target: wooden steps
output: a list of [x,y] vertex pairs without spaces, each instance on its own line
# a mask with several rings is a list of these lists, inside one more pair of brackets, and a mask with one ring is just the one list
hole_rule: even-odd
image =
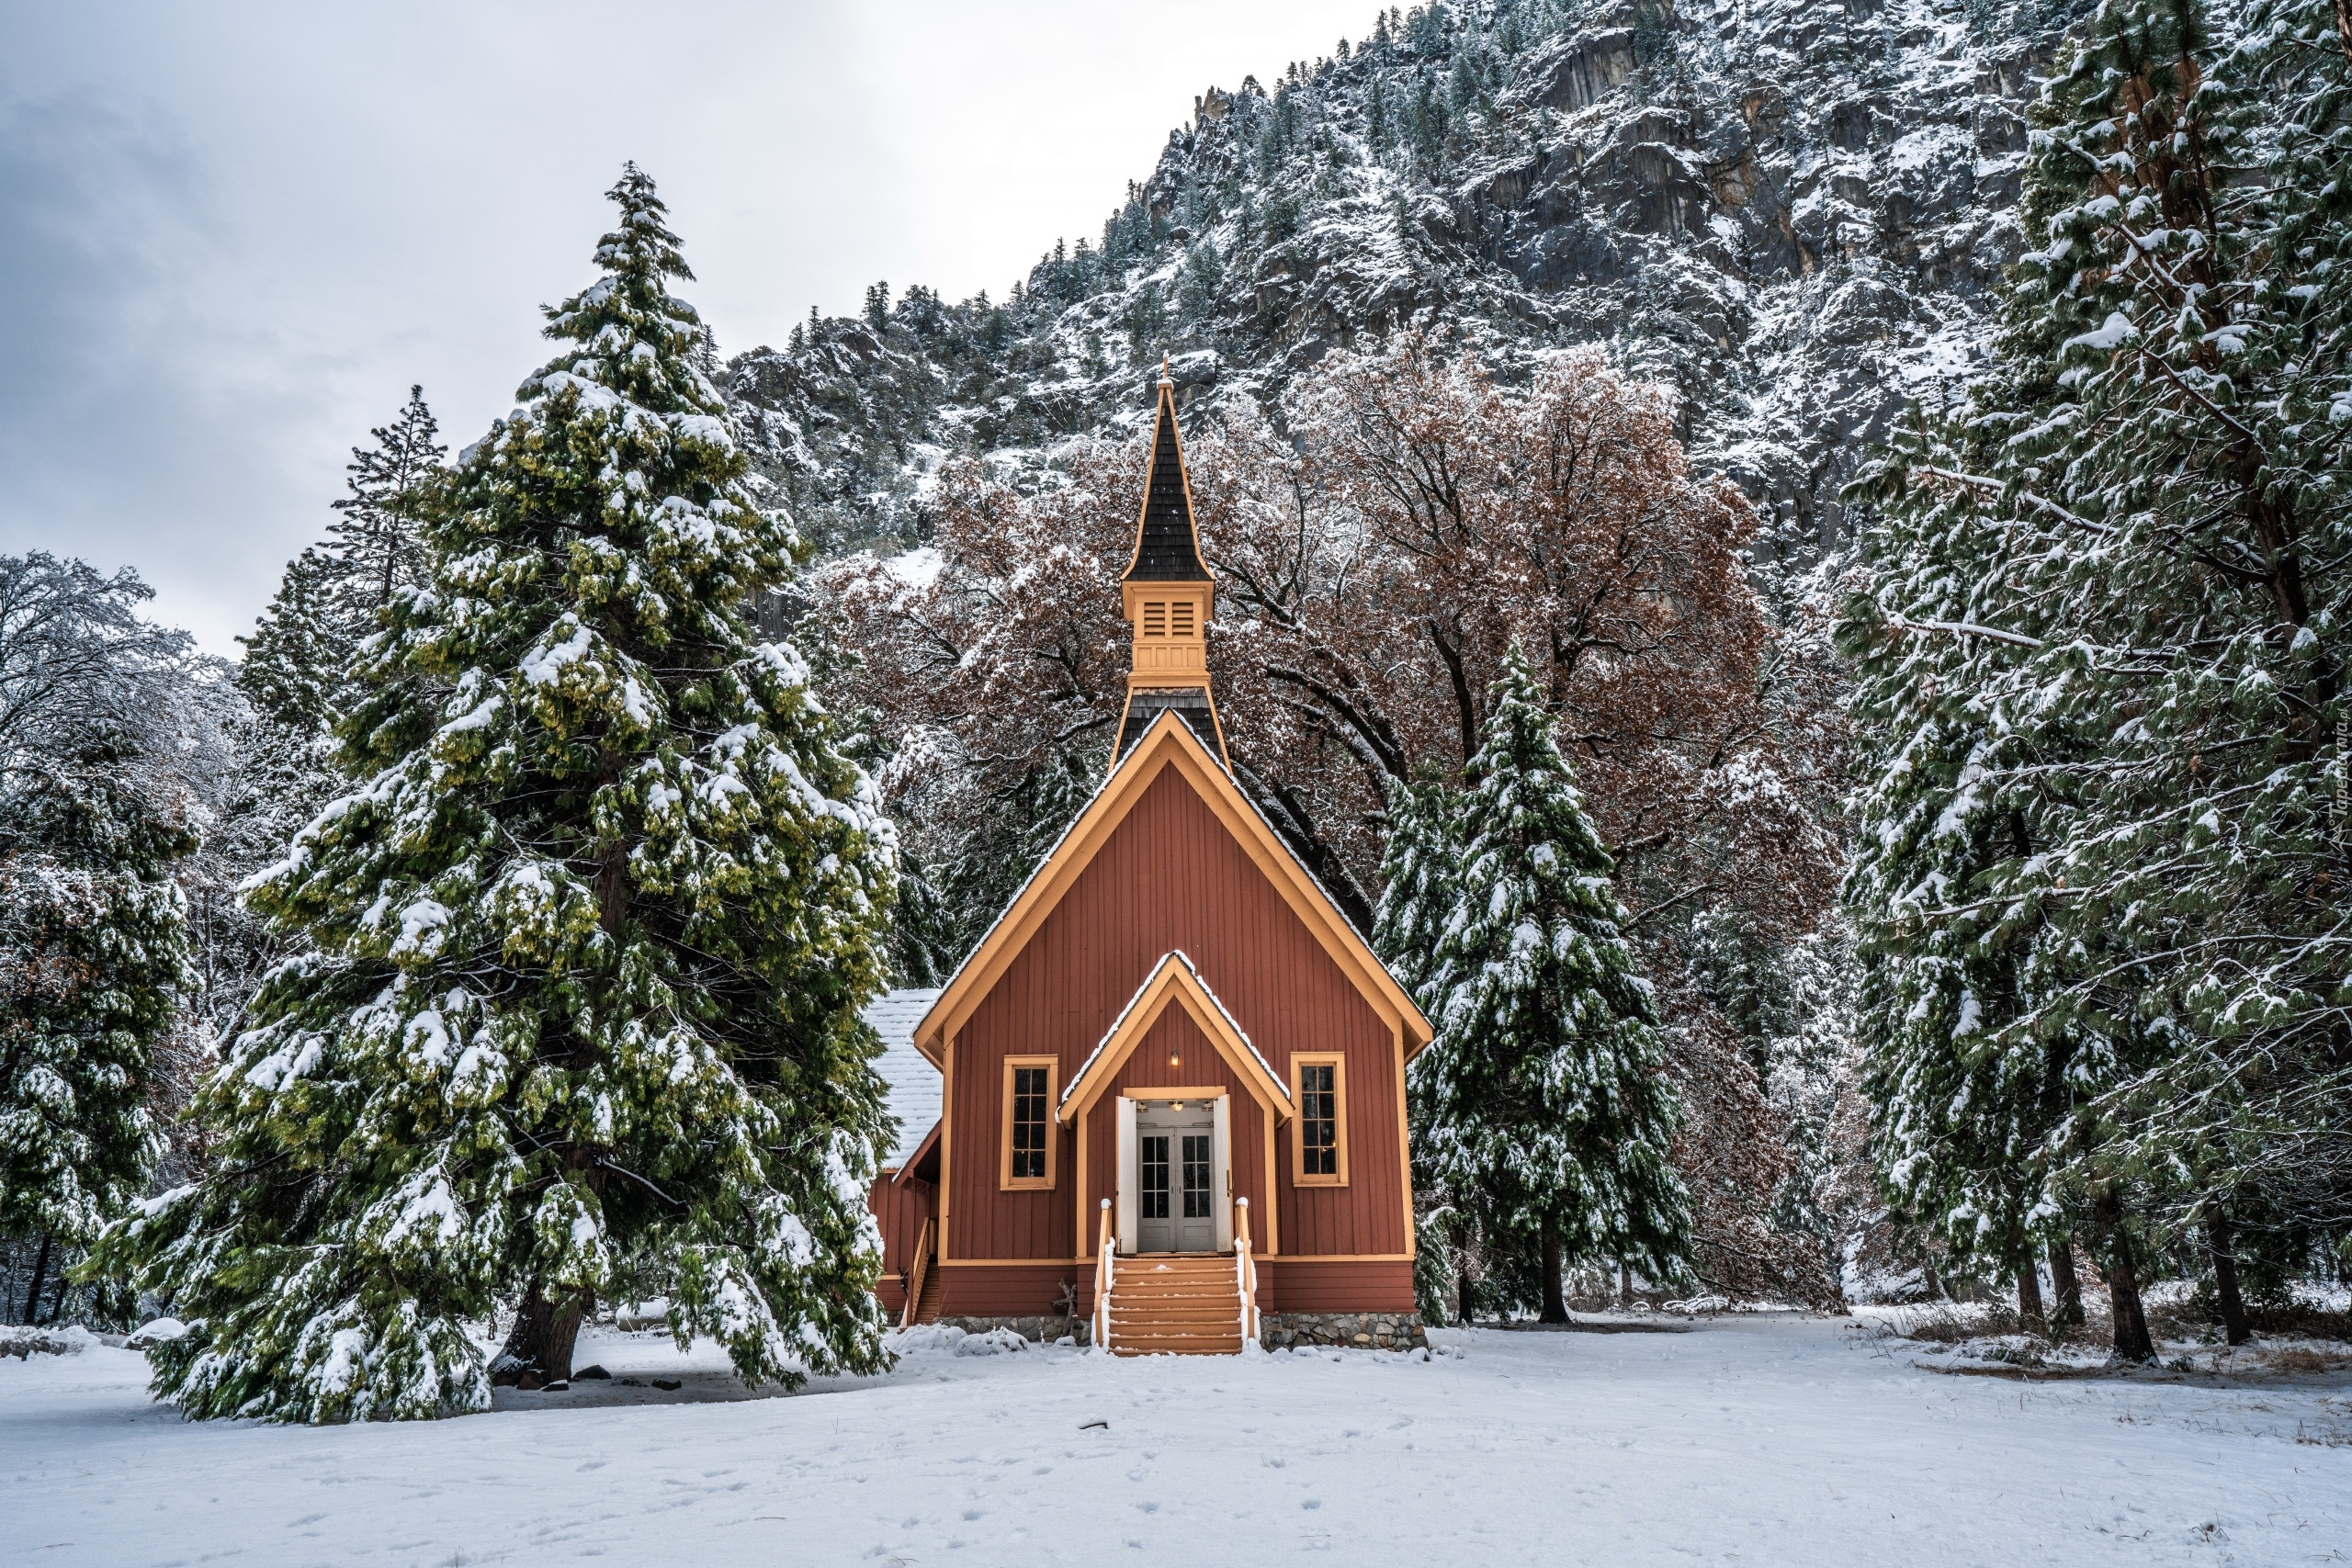
[[933,1259],[922,1283],[914,1321],[917,1325],[936,1322],[940,1311],[944,1282],[944,1271],[936,1267],[936,1260]]
[[1110,1301],[1109,1347],[1115,1355],[1182,1354],[1238,1354],[1242,1349],[1240,1296],[1236,1281],[1234,1258],[1224,1254],[1177,1254],[1121,1258],[1116,1264]]

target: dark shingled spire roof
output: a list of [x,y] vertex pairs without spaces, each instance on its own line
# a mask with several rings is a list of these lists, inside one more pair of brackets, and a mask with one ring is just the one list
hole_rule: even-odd
[[1172,385],[1164,378],[1159,384],[1154,446],[1135,559],[1123,581],[1206,581],[1210,577],[1200,558],[1193,522],[1191,514],[1177,431]]
[[1114,767],[1139,741],[1162,712],[1174,711],[1219,762],[1227,766],[1223,742],[1212,712],[1208,693],[1205,687],[1138,688],[1131,692],[1122,718],[1114,758]]

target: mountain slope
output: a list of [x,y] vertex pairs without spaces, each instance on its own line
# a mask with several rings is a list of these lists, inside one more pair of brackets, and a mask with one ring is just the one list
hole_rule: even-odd
[[1677,385],[1693,452],[1770,507],[1785,543],[1833,542],[1841,530],[1836,491],[1905,400],[1951,386],[1983,353],[1992,287],[2019,244],[2013,214],[2025,141],[2022,112],[2036,63],[2066,12],[2024,4],[1657,0],[1480,0],[1380,15],[1371,38],[1265,86],[1208,91],[1093,243],[1055,247],[1006,300],[949,303],[919,288],[895,301],[877,285],[862,319],[811,320],[786,347],[755,349],[729,365],[729,385],[764,467],[830,547],[923,536],[922,476],[947,451],[972,451],[1011,467],[1039,465],[1057,439],[1140,418],[1145,381],[1164,353],[1191,408],[1242,395],[1265,400],[1329,348],[1405,327],[1451,336],[1509,377],[1550,349],[1599,340],[1624,363]]

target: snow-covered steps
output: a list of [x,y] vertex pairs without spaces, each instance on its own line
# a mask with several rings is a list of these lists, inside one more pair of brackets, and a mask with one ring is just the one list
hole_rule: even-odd
[[1110,1329],[1106,1347],[1117,1355],[1182,1354],[1238,1354],[1242,1348],[1241,1320],[1242,1305],[1233,1258],[1218,1254],[1174,1254],[1118,1258],[1109,1300]]

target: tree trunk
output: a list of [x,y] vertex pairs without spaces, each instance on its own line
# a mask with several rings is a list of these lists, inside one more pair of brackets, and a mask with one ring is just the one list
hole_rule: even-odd
[[26,1300],[23,1321],[27,1326],[37,1326],[39,1322],[37,1314],[40,1294],[51,1253],[51,1236],[44,1231],[38,1249]]
[[1547,1221],[1542,1232],[1542,1255],[1544,1302],[1540,1321],[1550,1324],[1565,1324],[1571,1321],[1565,1301],[1563,1284],[1564,1263],[1562,1244],[1555,1227]]
[[2017,1269],[2018,1311],[2021,1326],[2034,1331],[2045,1328],[2043,1303],[2040,1285],[2037,1261],[2030,1246],[2025,1251]]
[[2057,1310],[2052,1326],[2052,1330],[2082,1325],[2086,1317],[2078,1278],[2074,1265],[2073,1240],[2070,1236],[2049,1244],[2048,1251]]
[[2233,1228],[2225,1210],[2217,1200],[2209,1216],[2207,1228],[2216,1281],[2217,1293],[2228,1343],[2232,1346],[2243,1345],[2251,1338],[2251,1332],[2240,1290],[2233,1249]]
[[2143,1314],[2130,1237],[2120,1200],[2110,1189],[2098,1200],[2094,1213],[2100,1230],[2106,1258],[2104,1266],[2110,1295],[2114,1350],[2119,1357],[2139,1363],[2154,1359],[2154,1346]]
[[493,1366],[492,1383],[531,1389],[570,1380],[573,1352],[580,1325],[594,1299],[585,1292],[549,1302],[536,1279],[527,1290],[503,1347]]
[[1466,1327],[1471,1325],[1473,1302],[1473,1280],[1469,1271],[1465,1267],[1458,1275],[1459,1319],[1461,1325]]
[[1621,1310],[1631,1311],[1633,1304],[1633,1295],[1630,1279],[1630,1269],[1628,1265],[1622,1258],[1619,1261],[1619,1291]]

